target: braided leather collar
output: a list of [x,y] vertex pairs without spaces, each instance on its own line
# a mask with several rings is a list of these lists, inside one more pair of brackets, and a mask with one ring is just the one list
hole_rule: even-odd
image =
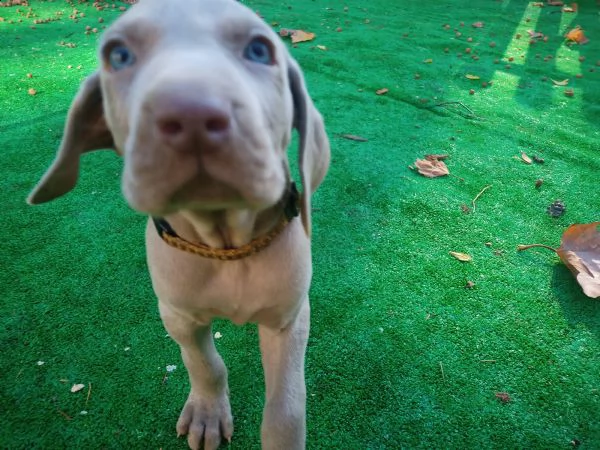
[[291,220],[299,214],[298,203],[299,195],[295,183],[291,183],[284,206],[284,210],[278,223],[269,232],[254,239],[249,243],[239,247],[222,249],[214,248],[202,243],[194,243],[186,240],[177,235],[177,234],[167,221],[162,218],[156,217],[152,217],[153,222],[159,235],[165,243],[173,247],[202,257],[227,261],[238,260],[255,254],[265,249],[285,228]]

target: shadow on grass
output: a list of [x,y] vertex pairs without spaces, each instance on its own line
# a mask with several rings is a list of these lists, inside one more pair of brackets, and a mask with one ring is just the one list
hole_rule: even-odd
[[558,264],[554,269],[552,280],[552,287],[560,305],[564,316],[571,327],[576,327],[583,326],[593,334],[596,339],[600,339],[600,300],[587,297],[567,267],[562,264]]

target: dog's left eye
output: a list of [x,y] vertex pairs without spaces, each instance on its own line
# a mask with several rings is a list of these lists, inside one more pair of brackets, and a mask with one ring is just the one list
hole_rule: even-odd
[[275,61],[273,49],[271,43],[264,38],[260,37],[252,39],[246,47],[244,51],[244,57],[249,60],[255,62],[262,64],[268,65],[272,65]]
[[109,63],[112,69],[116,70],[120,70],[131,65],[135,62],[135,58],[132,52],[128,48],[123,45],[117,45],[111,49],[108,56]]

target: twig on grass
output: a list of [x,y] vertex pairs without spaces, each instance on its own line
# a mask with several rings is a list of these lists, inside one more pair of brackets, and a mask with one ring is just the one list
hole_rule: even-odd
[[444,372],[443,363],[441,362],[439,362],[442,378],[443,382],[447,381],[445,380],[445,376]]
[[488,189],[492,187],[492,185],[487,185],[480,191],[472,201],[472,211],[474,212],[476,207],[475,203],[482,194]]
[[340,133],[334,135],[337,137],[338,137],[349,140],[360,142],[368,142],[368,139],[361,136],[350,134],[338,134]]
[[433,107],[442,107],[446,108],[448,106],[452,105],[456,105],[464,109],[467,113],[467,114],[462,113],[458,113],[464,116],[464,117],[478,119],[483,119],[482,117],[478,116],[467,106],[463,103],[459,101],[446,101],[448,102],[443,102],[433,105]]
[[554,248],[547,245],[541,244],[530,244],[526,245],[518,245],[516,250],[521,251],[526,250],[530,248],[538,247],[547,249],[557,253],[557,249]]
[[85,404],[86,408],[87,406],[90,398],[92,386],[90,382],[88,385],[88,391],[86,400]]
[[72,417],[71,417],[67,414],[61,410],[59,409],[57,409],[58,414],[59,413],[68,420],[72,420]]

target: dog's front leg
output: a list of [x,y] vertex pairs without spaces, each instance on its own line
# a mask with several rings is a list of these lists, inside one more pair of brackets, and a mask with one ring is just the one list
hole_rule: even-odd
[[191,390],[177,423],[177,435],[187,435],[189,447],[197,450],[203,442],[205,450],[217,449],[223,439],[230,441],[233,431],[233,425],[229,400],[226,368],[214,345],[210,324],[200,324],[185,315],[179,314],[166,305],[160,303],[160,312],[165,327],[173,339],[177,341],[181,348],[181,354],[189,375]]
[[305,418],[306,406],[306,391],[304,377],[304,356],[309,333],[310,319],[310,309],[308,299],[305,299],[295,319],[285,329],[275,329],[260,325],[259,330],[260,343],[266,386],[266,400],[261,431],[262,446],[263,450],[297,450],[305,448],[306,422]]

